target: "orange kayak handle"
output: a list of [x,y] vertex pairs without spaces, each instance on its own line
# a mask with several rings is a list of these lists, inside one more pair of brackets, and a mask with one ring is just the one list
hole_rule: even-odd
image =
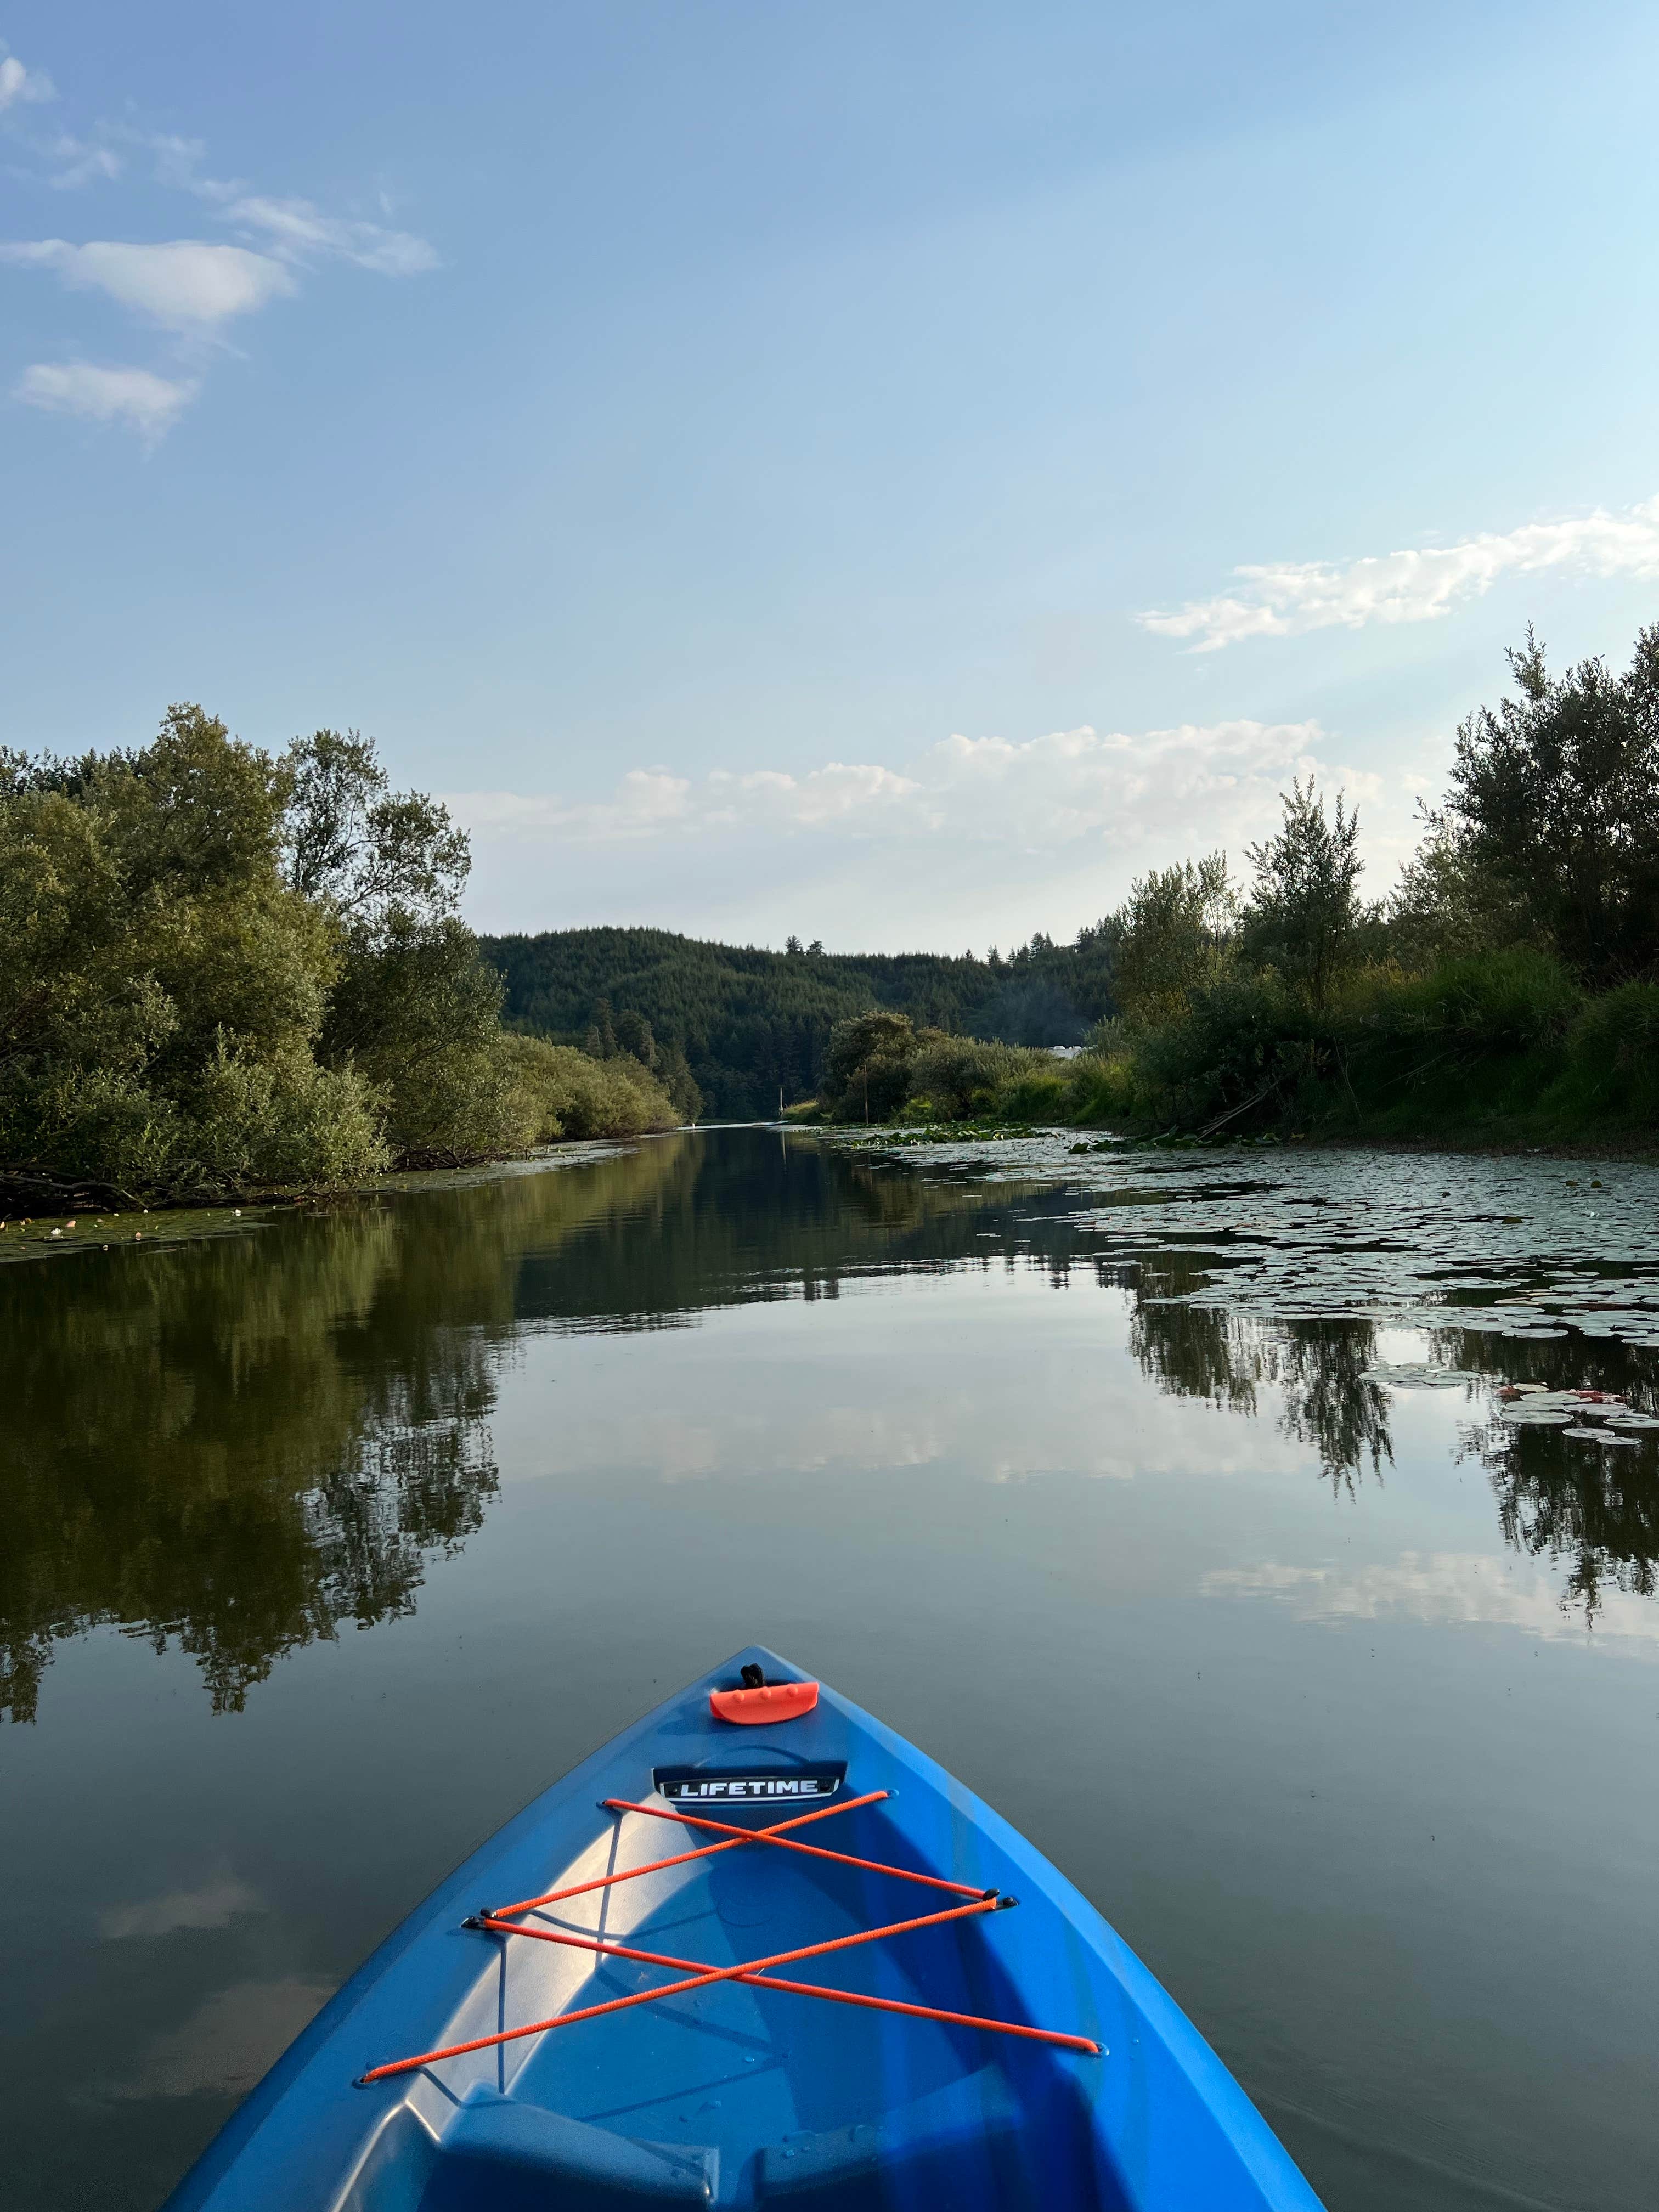
[[748,1725],[776,1723],[797,1718],[813,1710],[818,1702],[819,1684],[816,1681],[778,1683],[760,1686],[709,1692],[710,1711],[714,1717],[729,1723]]

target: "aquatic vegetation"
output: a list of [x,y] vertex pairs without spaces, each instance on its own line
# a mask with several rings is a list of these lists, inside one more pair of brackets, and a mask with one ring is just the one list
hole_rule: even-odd
[[1362,1380],[1393,1389],[1449,1389],[1479,1384],[1484,1378],[1472,1371],[1417,1363],[1375,1364],[1364,1370]]

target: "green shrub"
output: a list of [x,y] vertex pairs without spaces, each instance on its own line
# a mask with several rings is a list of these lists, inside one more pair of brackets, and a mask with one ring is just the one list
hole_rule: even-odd
[[679,1115],[669,1094],[640,1063],[626,1054],[599,1061],[574,1048],[517,1034],[503,1036],[502,1043],[510,1058],[521,1144],[632,1135],[678,1126]]
[[1146,1118],[1147,1109],[1133,1052],[1121,1044],[1109,1053],[1088,1051],[1070,1064],[1068,1080],[1069,1098],[1066,1119],[1079,1125],[1132,1127]]
[[1550,954],[1529,946],[1513,946],[1446,962],[1425,975],[1403,978],[1387,971],[1356,990],[1352,1004],[1358,1011],[1358,1027],[1385,1035],[1452,1041],[1467,1051],[1523,1051],[1561,1037],[1583,1000],[1572,975]]
[[996,1091],[992,1110],[1002,1119],[1050,1125],[1062,1123],[1072,1118],[1073,1087],[1063,1073],[1053,1066],[1046,1070],[1027,1070],[1018,1074]]
[[1659,1119],[1659,985],[1632,981],[1589,1003],[1569,1033],[1566,1048],[1570,1084],[1592,1108],[1649,1121]]
[[1146,1036],[1135,1052],[1135,1077],[1141,1108],[1158,1121],[1188,1130],[1226,1127],[1236,1134],[1283,1117],[1301,1086],[1318,1075],[1329,1048],[1325,1026],[1300,995],[1291,993],[1273,975],[1229,975],[1194,995],[1184,1018]]
[[1000,1093],[1040,1055],[1018,1047],[933,1031],[923,1031],[909,1063],[909,1089],[927,1097],[939,1118],[956,1120],[988,1110],[1000,1110]]
[[204,1199],[254,1187],[340,1185],[396,1164],[453,1164],[517,1152],[551,1134],[625,1134],[678,1121],[669,1097],[635,1058],[597,1067],[580,1054],[503,1036],[498,1018],[501,987],[456,910],[467,864],[465,841],[432,800],[390,790],[368,743],[321,731],[276,759],[240,743],[198,707],[177,707],[147,748],[66,763],[0,752],[0,1169],[28,1193],[102,1183],[144,1198]]

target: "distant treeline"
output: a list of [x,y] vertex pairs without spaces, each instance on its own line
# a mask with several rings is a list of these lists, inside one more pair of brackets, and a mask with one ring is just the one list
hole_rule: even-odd
[[633,1059],[600,1065],[580,1052],[502,1030],[500,981],[457,912],[470,863],[466,840],[430,799],[391,789],[368,740],[323,729],[273,756],[240,742],[198,706],[176,706],[148,746],[68,760],[0,750],[0,1211],[50,1212],[64,1202],[210,1199],[264,1187],[340,1186],[397,1164],[441,1164],[500,1155],[558,1137],[630,1133],[678,1118],[661,1086]]
[[838,1026],[827,1058],[822,1104],[836,1119],[986,1115],[1204,1135],[1286,1133],[1510,1143],[1651,1142],[1659,1121],[1659,625],[1641,633],[1626,672],[1594,659],[1553,676],[1535,639],[1510,656],[1517,696],[1475,711],[1459,726],[1446,797],[1424,815],[1420,845],[1386,898],[1362,896],[1357,823],[1339,796],[1332,811],[1310,782],[1285,793],[1279,832],[1248,850],[1249,876],[1237,882],[1222,852],[1147,873],[1099,934],[1114,945],[1116,1012],[1066,1066],[921,1030],[891,1015],[868,1015]]
[[481,939],[483,955],[502,975],[505,1019],[522,1030],[605,1054],[619,1048],[637,1053],[641,1024],[651,1039],[648,1058],[678,1096],[685,1098],[681,1066],[696,1087],[702,1115],[714,1119],[750,1119],[818,1095],[836,1025],[875,1010],[904,1014],[916,1025],[1018,1045],[1074,1044],[1113,1009],[1113,922],[1107,921],[1063,945],[1041,935],[1005,956],[993,947],[983,957],[930,954],[832,954],[791,938],[784,952],[730,946],[647,928],[594,928]]

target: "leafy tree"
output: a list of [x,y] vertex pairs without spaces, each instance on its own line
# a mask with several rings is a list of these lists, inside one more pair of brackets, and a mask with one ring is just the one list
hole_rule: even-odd
[[908,1016],[883,1011],[868,1013],[836,1025],[831,1033],[821,1094],[829,1109],[847,1119],[885,1120],[903,1103],[910,1085],[910,1064],[919,1040]]
[[1363,914],[1357,890],[1363,865],[1357,852],[1358,817],[1346,813],[1343,796],[1339,793],[1331,819],[1310,776],[1305,790],[1297,781],[1282,799],[1284,821],[1279,835],[1249,848],[1256,881],[1241,918],[1242,950],[1257,969],[1272,968],[1300,991],[1316,1011],[1324,1008],[1335,977],[1358,957]]
[[[0,1184],[13,1200],[40,1208],[81,1192],[205,1198],[259,1185],[339,1184],[403,1159],[457,1160],[517,1149],[546,1118],[500,1024],[501,981],[456,912],[468,865],[466,842],[440,805],[417,793],[392,792],[368,740],[320,730],[276,758],[241,742],[198,706],[173,707],[150,745],[70,761],[0,754]],[[621,1127],[672,1118],[672,1107],[640,1068],[649,1104],[615,1098]]]
[[1459,726],[1449,799],[1437,824],[1467,865],[1494,883],[1546,944],[1594,985],[1650,975],[1659,968],[1659,624],[1639,632],[1631,669],[1615,676],[1600,659],[1584,660],[1559,678],[1549,676],[1543,648],[1529,629],[1524,647],[1508,655],[1521,696],[1473,714]]
[[404,1160],[438,1164],[511,1148],[519,1139],[512,1068],[500,1045],[500,988],[457,912],[471,862],[468,843],[441,805],[418,793],[392,791],[372,739],[323,728],[290,745],[282,764],[288,778],[283,842],[286,875],[294,890],[332,919],[338,935],[340,970],[319,1042],[319,1056],[330,1066],[355,1068],[375,1088],[393,1152]]
[[1421,810],[1425,834],[1416,851],[1404,865],[1382,918],[1383,938],[1389,955],[1412,970],[1492,951],[1537,935],[1517,895],[1496,876],[1443,810]]
[[693,1076],[683,1047],[676,1041],[658,1048],[655,1071],[657,1079],[671,1098],[682,1121],[694,1124],[702,1115],[703,1102],[700,1088]]
[[341,916],[361,920],[396,907],[433,919],[455,911],[471,866],[469,843],[441,804],[417,792],[392,793],[372,739],[324,729],[293,742],[283,761],[289,780],[283,824],[284,863],[289,882],[302,896],[327,902]]
[[356,1071],[320,1067],[313,1053],[339,967],[338,944],[327,916],[283,882],[278,861],[286,775],[198,707],[173,707],[149,747],[73,763],[9,761],[0,805],[0,1157],[20,1194],[66,1186],[210,1194],[253,1180],[337,1180],[369,1172],[386,1158],[371,1093]]
[[1128,1018],[1143,1026],[1178,1017],[1194,993],[1215,981],[1224,963],[1236,910],[1236,898],[1229,879],[1225,853],[1215,852],[1199,860],[1148,873],[1133,883],[1128,900],[1115,919],[1115,983],[1118,1001]]

